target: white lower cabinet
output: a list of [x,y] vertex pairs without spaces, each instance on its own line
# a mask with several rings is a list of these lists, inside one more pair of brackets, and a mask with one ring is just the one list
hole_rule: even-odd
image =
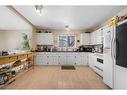
[[94,54],[93,53],[89,53],[88,57],[89,56],[88,60],[89,68],[90,66],[93,70],[95,65]]
[[88,54],[86,53],[37,53],[36,56],[36,63],[35,61],[36,65],[87,65],[88,61]]
[[69,54],[65,57],[67,57],[66,64],[67,65],[75,65],[75,56],[73,55]]
[[86,54],[82,54],[81,59],[82,57],[82,64],[84,65],[88,65],[88,53],[84,53]]
[[59,55],[58,53],[58,64],[61,65],[66,65],[66,55],[65,54],[61,54]]
[[36,55],[36,65],[42,65],[43,60],[41,55]]
[[75,56],[75,65],[82,65],[83,64],[81,55],[77,54]]
[[53,54],[52,59],[50,63],[52,65],[59,65],[58,60],[58,55],[54,55]]

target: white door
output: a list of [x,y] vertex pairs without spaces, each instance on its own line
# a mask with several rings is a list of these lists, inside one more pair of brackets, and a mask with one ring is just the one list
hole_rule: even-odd
[[75,56],[73,54],[71,55],[68,54],[67,56],[67,60],[66,65],[74,65],[75,63]]
[[61,65],[66,65],[66,54],[62,54],[58,55],[58,64]]
[[52,33],[37,33],[37,44],[40,45],[53,45],[53,37]]
[[95,64],[94,58],[94,54],[90,53],[89,54],[89,59],[88,57],[89,61],[90,62],[88,62],[90,67],[93,69],[94,69],[94,62]]
[[102,44],[102,37],[103,37],[102,33],[102,29],[101,28],[97,30],[96,33],[96,44]]
[[49,63],[48,64],[48,59],[47,55],[43,55],[42,58],[42,65],[48,65]]
[[75,57],[75,65],[82,65],[83,64],[82,60],[82,56],[80,54],[76,54]]
[[52,55],[47,55],[47,65],[53,65],[53,55],[51,54]]
[[80,35],[80,45],[89,45],[90,43],[90,34],[88,33],[84,33]]
[[58,55],[52,55],[52,65],[58,65]]
[[94,31],[93,34],[93,38],[94,36],[93,40],[94,38],[93,43],[95,46],[97,44],[96,39],[97,41],[96,34],[97,36],[97,31]]
[[81,55],[82,65],[87,65],[88,63],[88,55],[89,54],[85,53]]
[[104,83],[111,87],[112,88],[113,88],[114,82],[114,73],[113,75],[114,69],[114,63],[115,63],[113,59],[112,52],[113,48],[112,50],[112,43],[111,45],[113,34],[112,36],[113,30],[112,31],[113,27],[112,29],[108,27],[104,27],[106,28],[103,28],[104,40],[104,62],[103,71],[104,73],[103,77]]
[[42,62],[42,56],[40,55],[36,55],[36,60],[35,64],[38,65],[42,65],[43,60]]

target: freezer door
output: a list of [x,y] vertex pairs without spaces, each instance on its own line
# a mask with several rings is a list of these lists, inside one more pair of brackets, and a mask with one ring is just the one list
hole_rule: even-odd
[[114,41],[113,43],[114,39],[114,34],[115,30],[113,29],[116,27],[107,27],[103,29],[104,39],[104,57],[103,72],[103,79],[104,83],[108,85],[109,87],[114,88],[114,55],[113,51]]
[[122,24],[118,26],[117,25],[116,32],[116,64],[120,66],[125,67],[127,68],[127,22]]

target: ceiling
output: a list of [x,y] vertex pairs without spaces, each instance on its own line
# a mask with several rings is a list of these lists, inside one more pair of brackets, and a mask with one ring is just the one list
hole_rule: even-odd
[[0,30],[28,30],[32,27],[29,25],[22,19],[18,16],[12,11],[8,9],[8,8],[4,6],[0,6],[0,23],[1,21],[0,26]]
[[113,16],[115,15],[123,9],[127,7],[127,6],[44,6],[43,10],[42,11],[42,16],[40,16],[36,13],[35,8],[34,6],[13,6],[16,10],[28,20],[34,25],[38,28],[40,29],[44,28],[49,29],[65,29],[65,25],[69,25],[70,29],[77,30],[85,30],[94,28],[100,24],[104,23],[105,21],[109,19]]
[[[35,8],[34,6],[13,6],[17,11],[27,19],[34,25],[39,29],[63,29],[61,30],[65,29],[65,25],[69,25],[70,29],[77,30],[87,30],[92,29],[99,25],[99,24],[103,23],[110,18],[115,15],[122,10],[122,9],[127,8],[127,6],[44,6],[42,13],[42,16],[40,16],[36,13]],[[31,26],[27,23],[20,17],[16,15],[13,11],[4,6],[0,6],[0,21],[3,23],[0,23],[0,30],[27,30],[31,28]]]

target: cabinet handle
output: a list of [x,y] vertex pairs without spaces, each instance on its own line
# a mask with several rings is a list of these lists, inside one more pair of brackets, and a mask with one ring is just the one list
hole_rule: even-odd
[[75,57],[76,59],[76,56]]
[[49,64],[48,61],[47,64]]
[[58,56],[59,58],[61,57],[59,56]]
[[49,56],[46,57],[49,58]]
[[76,63],[75,62],[75,64],[76,64]]
[[60,65],[60,62],[59,63]]

